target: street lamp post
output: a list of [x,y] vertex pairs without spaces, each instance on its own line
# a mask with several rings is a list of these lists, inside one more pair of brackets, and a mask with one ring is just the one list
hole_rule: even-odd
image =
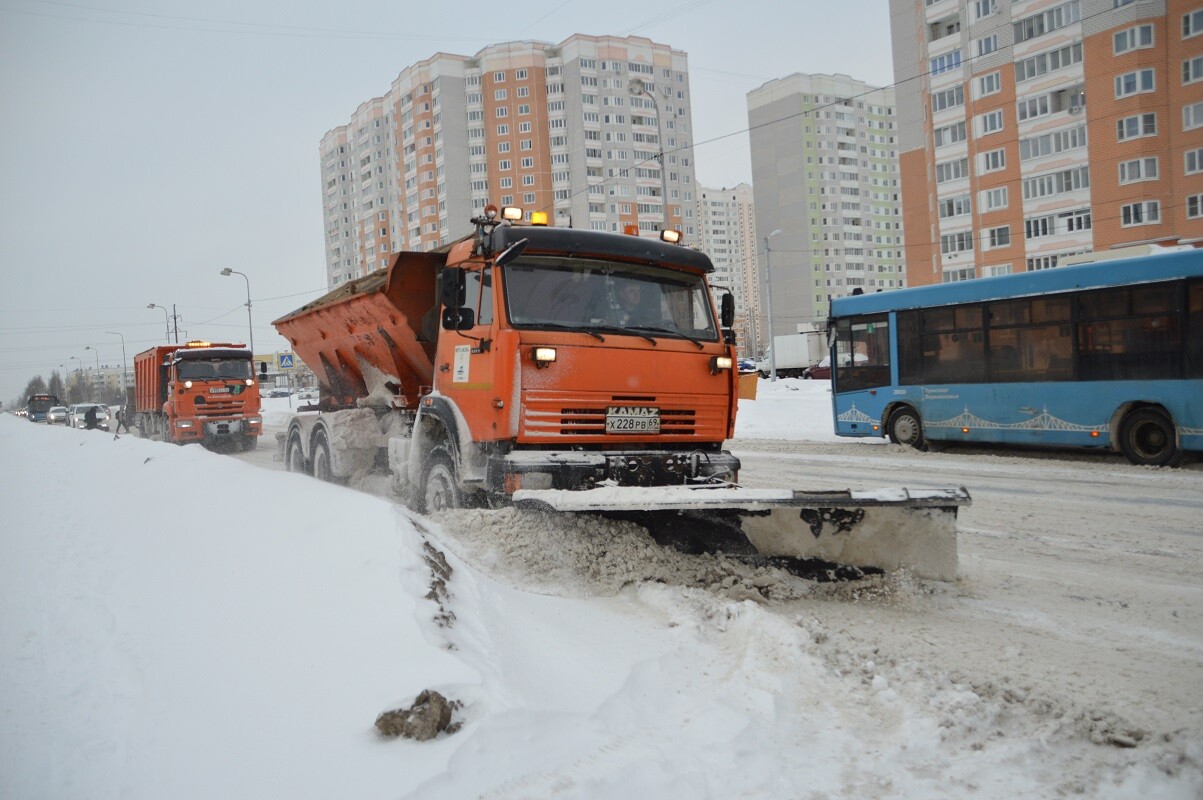
[[775,382],[777,378],[776,373],[776,352],[774,344],[773,314],[772,307],[772,293],[770,247],[770,239],[781,233],[781,229],[776,229],[764,238],[765,245],[766,289],[766,298],[768,337],[768,344],[770,356],[770,381]]
[[150,303],[147,307],[148,309],[159,308],[164,311],[165,317],[165,322],[166,340],[169,344],[171,341],[171,334],[170,317],[165,306],[157,305],[159,304]]
[[124,404],[128,399],[127,395],[128,391],[126,381],[126,376],[127,364],[124,338],[122,334],[118,332],[113,332],[107,331],[104,333],[111,335],[118,335],[121,339],[123,359],[123,367],[120,381],[123,401]]
[[96,372],[94,377],[89,380],[89,388],[93,390],[98,382],[97,378],[100,370],[99,357],[98,350],[90,346],[85,346],[85,350],[93,350],[96,360]]
[[640,78],[633,78],[628,85],[628,91],[633,96],[642,95],[651,101],[657,117],[658,145],[658,159],[660,167],[661,178],[663,219],[662,230],[667,230],[671,228],[668,200],[668,189],[666,165],[664,155],[664,141],[660,110],[654,94]]
[[246,283],[247,297],[246,305],[248,313],[248,332],[249,338],[248,342],[252,357],[254,359],[253,330],[252,315],[251,311],[252,305],[249,284],[249,278],[243,273],[227,267],[222,270],[220,274],[224,276],[235,274],[241,275]]
[[68,360],[74,359],[78,361],[79,365],[77,369],[77,385],[82,379],[82,359],[73,355],[68,358]]

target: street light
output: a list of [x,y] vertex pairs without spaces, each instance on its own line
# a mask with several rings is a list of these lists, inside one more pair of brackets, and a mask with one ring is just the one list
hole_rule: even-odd
[[656,112],[659,150],[658,155],[661,175],[663,220],[662,230],[667,230],[671,228],[668,201],[667,176],[663,143],[663,133],[659,106],[654,94],[640,78],[633,78],[628,85],[628,91],[633,96],[642,95],[650,100]]
[[775,382],[777,378],[776,373],[776,352],[774,344],[772,301],[771,267],[770,258],[770,239],[781,233],[781,229],[776,229],[764,238],[765,245],[766,289],[767,322],[770,359],[770,381]]
[[123,404],[127,399],[127,391],[126,376],[127,364],[124,338],[122,334],[118,332],[113,332],[107,331],[104,333],[111,335],[118,335],[121,339],[123,358],[123,368],[121,376],[121,387],[123,400]]
[[243,276],[246,283],[247,293],[247,298],[246,305],[248,313],[249,348],[254,359],[253,330],[253,326],[251,314],[251,309],[252,305],[249,284],[249,278],[243,273],[227,267],[222,270],[220,274],[224,276],[229,276],[233,274],[237,274]]
[[148,309],[159,308],[165,312],[165,321],[166,339],[167,343],[171,343],[171,338],[170,317],[165,306],[158,305],[150,302],[147,307]]

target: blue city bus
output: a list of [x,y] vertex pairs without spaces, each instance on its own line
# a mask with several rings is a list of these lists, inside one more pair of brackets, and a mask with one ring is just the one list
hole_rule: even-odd
[[45,421],[50,408],[59,405],[59,401],[56,395],[42,393],[44,394],[33,394],[28,397],[27,404],[27,417],[30,422],[38,422]]
[[835,433],[844,436],[888,436],[891,441],[921,448],[928,442],[966,441],[1027,445],[1103,447],[1119,451],[1136,465],[1178,465],[1187,451],[1203,451],[1203,248],[1059,267],[1054,269],[832,299],[829,324]]

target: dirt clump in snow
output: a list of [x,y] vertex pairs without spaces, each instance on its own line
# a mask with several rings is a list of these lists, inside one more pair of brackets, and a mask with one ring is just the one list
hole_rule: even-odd
[[459,701],[450,701],[436,690],[423,690],[409,709],[397,709],[384,712],[377,717],[374,725],[382,736],[388,738],[402,737],[419,741],[427,741],[436,737],[441,733],[454,733],[460,728],[460,723],[453,723],[453,714],[461,705]]

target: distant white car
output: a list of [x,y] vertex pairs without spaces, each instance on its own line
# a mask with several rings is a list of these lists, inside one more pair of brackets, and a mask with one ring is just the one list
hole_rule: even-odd
[[109,410],[106,405],[95,403],[85,403],[72,406],[69,418],[71,427],[82,428],[87,428],[86,416],[90,408],[96,408],[96,427],[107,432],[110,428],[109,422],[110,418]]
[[66,424],[68,413],[67,408],[62,406],[55,406],[48,410],[46,420],[47,424]]

